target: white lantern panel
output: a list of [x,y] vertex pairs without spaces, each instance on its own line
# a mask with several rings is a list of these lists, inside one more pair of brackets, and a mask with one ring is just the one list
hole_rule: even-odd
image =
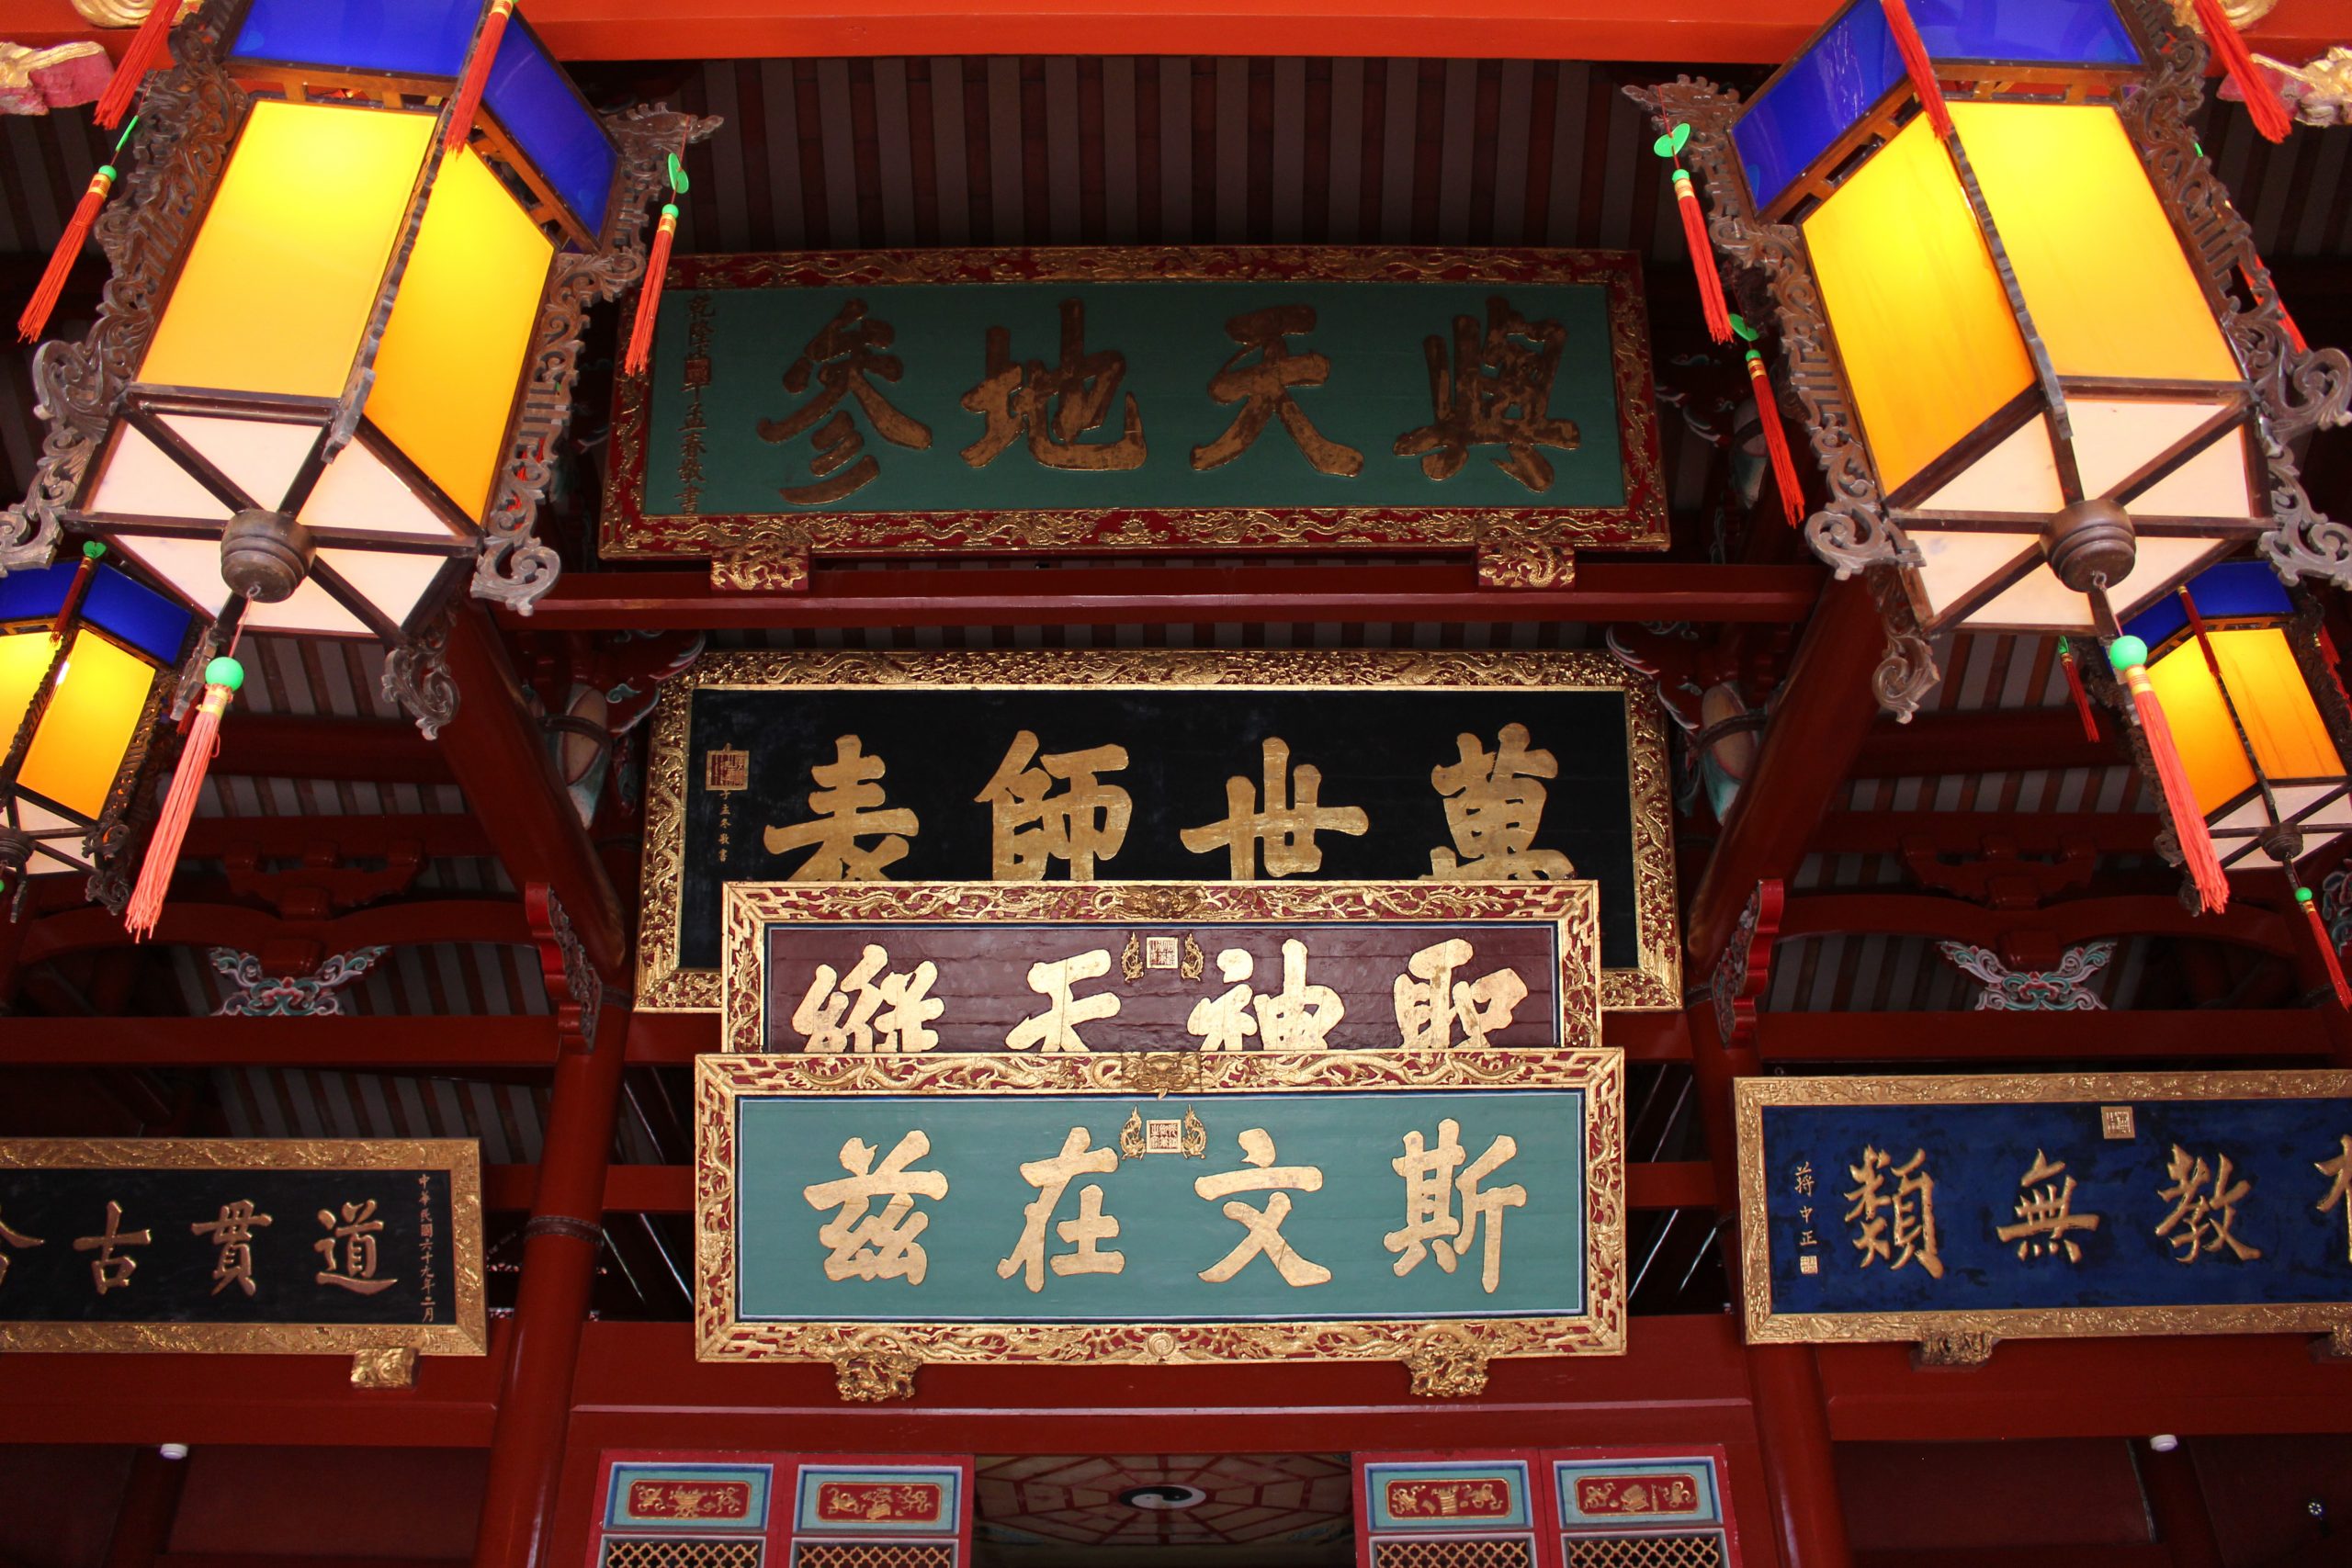
[[318,556],[320,563],[331,569],[394,626],[404,626],[420,601],[452,560],[450,556],[374,550],[321,549]]
[[[220,575],[220,547],[216,539],[131,537],[119,539],[120,546],[162,578],[192,604],[209,615],[218,615],[233,595]],[[306,579],[287,600],[275,604],[250,603],[241,623],[246,629],[336,636],[369,636],[371,630],[312,581]]]
[[2026,424],[1926,500],[1918,510],[1935,512],[1992,512],[2047,515],[2064,505],[2046,420],[2036,418]]
[[1979,531],[1931,531],[1914,525],[1908,536],[1924,558],[1919,575],[1928,599],[1930,618],[1941,618],[1953,605],[1989,579],[2004,576],[2027,554],[2039,554],[2039,535]]
[[231,515],[229,509],[138,430],[120,423],[92,496],[89,511],[107,513],[196,520],[225,524]]
[[[2096,629],[2087,597],[2067,589],[2044,564],[1965,617],[1965,624],[1996,626],[2025,626],[2085,633]],[[2161,593],[2193,575],[2207,559],[2228,549],[2229,540],[2139,536],[2135,566],[2121,583],[2109,586],[2109,604],[2120,619],[2128,619]]]
[[327,465],[299,518],[312,527],[360,530],[438,543],[456,536],[456,531],[405,483],[363,442],[354,442]]
[[2243,432],[2234,430],[2224,434],[2178,468],[2129,503],[2131,513],[2152,517],[2225,517],[2238,520],[2255,515],[2250,491],[2246,443]]
[[[2132,477],[2156,461],[2221,411],[2218,404],[2201,401],[2142,400],[2100,400],[2069,396],[2067,404],[2076,461],[2084,495],[2109,496]],[[2134,512],[2141,509],[2138,502],[2127,503]]]
[[266,512],[277,510],[321,434],[319,426],[165,412],[158,418],[191,446]]

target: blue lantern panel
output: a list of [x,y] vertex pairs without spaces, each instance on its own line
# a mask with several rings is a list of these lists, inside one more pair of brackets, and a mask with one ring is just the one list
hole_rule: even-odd
[[253,0],[230,51],[232,59],[322,66],[356,72],[426,77],[456,78],[483,10],[486,0]]
[[[108,567],[97,568],[81,611],[82,619],[162,664],[175,663],[183,652],[192,618],[187,610]],[[42,570],[12,572],[0,577],[0,624],[51,620],[63,604],[81,561],[68,558]]]
[[[2202,617],[2207,621],[2291,616],[2295,609],[2287,590],[2271,569],[2261,561],[2238,561],[2212,567],[2186,585]],[[2141,638],[2154,653],[2159,652],[2188,628],[2187,611],[2177,592],[2165,595],[2122,626],[2125,633]]]
[[[1732,137],[1758,209],[1768,209],[1849,129],[1864,119],[1906,75],[1880,0],[1853,0],[1757,96],[1734,125]],[[1911,13],[1930,57],[1939,62],[2021,62],[2034,65],[2120,68],[2138,64],[2138,50],[2109,0],[1912,0]]]
[[498,121],[589,234],[601,235],[618,153],[603,127],[534,33],[518,20],[508,25],[484,92],[484,101]]

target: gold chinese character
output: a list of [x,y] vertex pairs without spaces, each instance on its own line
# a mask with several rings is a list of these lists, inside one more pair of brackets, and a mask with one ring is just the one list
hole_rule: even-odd
[[1512,968],[1499,968],[1476,981],[1455,981],[1454,971],[1474,958],[1472,943],[1455,937],[1415,952],[1407,961],[1408,975],[1396,976],[1392,988],[1396,1016],[1405,1049],[1444,1049],[1452,1046],[1454,1025],[1460,1023],[1464,1047],[1484,1047],[1489,1035],[1510,1027],[1516,1006],[1529,995],[1526,985]]
[[1448,373],[1445,340],[1432,334],[1424,341],[1433,407],[1433,423],[1398,437],[1393,449],[1397,456],[1420,456],[1423,472],[1433,480],[1447,480],[1461,469],[1472,445],[1505,445],[1510,456],[1496,465],[1532,491],[1547,491],[1555,478],[1552,465],[1536,449],[1537,446],[1574,451],[1581,443],[1575,423],[1549,416],[1548,401],[1566,336],[1557,321],[1527,322],[1497,296],[1487,301],[1487,322],[1482,342],[1476,319],[1459,315],[1453,321],[1453,367]]
[[1016,1023],[1006,1035],[1006,1047],[1014,1052],[1042,1046],[1041,1054],[1086,1053],[1091,1050],[1077,1032],[1078,1025],[1118,1015],[1121,999],[1114,993],[1102,992],[1084,998],[1073,998],[1072,988],[1078,981],[1102,977],[1110,972],[1111,955],[1107,947],[1094,949],[1059,961],[1033,963],[1027,974],[1028,987],[1049,999],[1046,1010]]
[[[1323,436],[1292,398],[1291,388],[1324,386],[1330,369],[1328,355],[1311,351],[1293,357],[1285,338],[1314,331],[1317,318],[1313,306],[1290,304],[1246,313],[1227,320],[1226,333],[1241,346],[1209,380],[1209,393],[1217,403],[1244,402],[1230,426],[1215,441],[1193,448],[1191,462],[1195,470],[1206,470],[1230,461],[1252,446],[1272,417],[1278,417],[1312,466],[1323,473],[1351,478],[1363,469],[1362,451]],[[1241,364],[1253,353],[1260,356],[1254,365]]]
[[[1045,1229],[1068,1185],[1076,1175],[1106,1173],[1116,1169],[1120,1156],[1109,1147],[1090,1148],[1091,1136],[1083,1126],[1070,1128],[1060,1154],[1051,1159],[1023,1163],[1019,1169],[1023,1179],[1038,1189],[1038,1197],[1023,1208],[1024,1227],[1013,1251],[996,1265],[1001,1279],[1026,1270],[1024,1283],[1033,1293],[1041,1291],[1046,1264]],[[1077,1250],[1053,1256],[1048,1261],[1055,1275],[1122,1273],[1125,1256],[1118,1251],[1098,1251],[1098,1245],[1119,1235],[1119,1221],[1102,1213],[1102,1187],[1091,1183],[1080,1190],[1078,1217],[1056,1225],[1056,1235]]]
[[1114,351],[1085,352],[1084,304],[1076,299],[1060,301],[1060,359],[1052,369],[1036,360],[1016,363],[1010,356],[1010,331],[1000,326],[987,329],[984,378],[962,397],[962,407],[987,419],[983,434],[961,454],[972,468],[985,467],[1024,434],[1032,457],[1042,465],[1061,469],[1119,470],[1136,468],[1146,458],[1147,450],[1136,399],[1131,392],[1125,396],[1123,434],[1114,442],[1088,444],[1079,439],[1084,433],[1100,427],[1114,399],[1125,369],[1125,355]]
[[342,1224],[338,1225],[336,1213],[323,1209],[317,1212],[317,1221],[332,1234],[311,1244],[323,1259],[324,1267],[314,1276],[317,1283],[344,1289],[361,1295],[372,1295],[398,1282],[396,1279],[377,1279],[378,1249],[376,1235],[385,1228],[382,1221],[374,1218],[378,1207],[373,1200],[340,1205]]
[[1272,1138],[1261,1128],[1250,1128],[1238,1134],[1247,1169],[1196,1178],[1193,1184],[1197,1196],[1211,1201],[1239,1192],[1262,1191],[1272,1193],[1262,1210],[1237,1201],[1222,1204],[1222,1213],[1244,1226],[1247,1234],[1222,1259],[1198,1275],[1204,1281],[1220,1284],[1231,1279],[1255,1257],[1263,1254],[1289,1286],[1303,1287],[1329,1281],[1330,1270],[1300,1256],[1280,1231],[1292,1208],[1290,1190],[1318,1191],[1323,1185],[1323,1171],[1313,1166],[1274,1166],[1275,1147]]
[[1803,1161],[1793,1169],[1792,1178],[1795,1191],[1801,1195],[1810,1196],[1814,1193],[1815,1185],[1815,1173],[1808,1161]]
[[[12,1248],[28,1248],[45,1245],[45,1240],[21,1234],[9,1227],[4,1221],[0,1221],[0,1241]],[[5,1283],[12,1260],[4,1253],[0,1253],[0,1283]]]
[[[905,836],[919,831],[917,813],[905,807],[880,809],[886,794],[878,783],[888,766],[881,758],[863,755],[861,738],[850,735],[836,738],[836,761],[811,767],[811,779],[817,787],[808,795],[808,808],[816,819],[790,827],[768,826],[763,833],[768,853],[780,855],[798,847],[816,846],[815,852],[788,875],[796,883],[883,880],[883,870],[909,852]],[[858,838],[875,834],[889,835],[869,849],[859,846]]]
[[[2249,1192],[2250,1183],[2242,1179],[2232,1186],[2230,1158],[2218,1156],[2218,1170],[2210,1170],[2203,1158],[2193,1158],[2178,1145],[2173,1145],[2166,1173],[2174,1185],[2160,1190],[2158,1197],[2175,1201],[2175,1208],[2154,1229],[2154,1235],[2169,1237],[2170,1245],[2180,1251],[2176,1260],[2190,1264],[2202,1253],[2213,1253],[2226,1246],[2239,1261],[2262,1257],[2261,1251],[2239,1242],[2233,1234],[2236,1204]],[[2187,1223],[2177,1236],[2173,1232]]]
[[842,978],[830,964],[817,964],[811,984],[792,1016],[791,1026],[804,1036],[805,1049],[813,1054],[892,1054],[926,1052],[936,1046],[937,1033],[926,1026],[944,1011],[944,1002],[928,995],[937,977],[936,964],[925,959],[909,972],[882,973],[891,961],[885,947],[868,943],[863,948],[860,962]]
[[[2314,1207],[2324,1213],[2341,1203],[2346,1211],[2346,1247],[2347,1259],[2352,1259],[2352,1196],[2347,1196],[2352,1190],[2352,1134],[2342,1136],[2341,1154],[2333,1161],[2314,1162],[2314,1168],[2324,1175],[2333,1175],[2334,1180],[2326,1194]],[[5,1278],[5,1269],[0,1267],[0,1278]]]
[[[2015,1201],[2019,1223],[1996,1228],[1996,1236],[2003,1242],[2017,1242],[2016,1256],[2022,1261],[2030,1257],[2052,1255],[2063,1248],[2070,1262],[2079,1261],[2082,1250],[2067,1232],[2098,1230],[2102,1219],[2098,1214],[2073,1214],[2070,1202],[2078,1183],[2068,1174],[2062,1189],[2051,1179],[2066,1170],[2064,1161],[2050,1162],[2039,1147],[2034,1161],[2019,1182],[2026,1190]],[[2032,1189],[2036,1182],[2047,1183],[2038,1194]]]
[[[1450,1274],[1476,1243],[1481,1216],[1487,1223],[1480,1279],[1485,1292],[1492,1294],[1499,1284],[1503,1208],[1525,1205],[1525,1190],[1517,1184],[1480,1191],[1479,1182],[1517,1154],[1516,1139],[1507,1134],[1496,1136],[1483,1154],[1455,1179],[1453,1173],[1464,1158],[1456,1121],[1441,1119],[1437,1146],[1429,1148],[1418,1128],[1403,1134],[1404,1155],[1389,1163],[1407,1182],[1407,1222],[1403,1229],[1384,1235],[1385,1248],[1400,1255],[1392,1267],[1398,1278],[1409,1274],[1433,1247],[1440,1267]],[[1458,1188],[1464,1204],[1458,1222],[1452,1211],[1452,1198]]]
[[1243,881],[1255,879],[1258,844],[1263,842],[1265,874],[1275,878],[1319,870],[1323,858],[1314,836],[1323,829],[1360,837],[1368,831],[1368,817],[1359,807],[1323,807],[1318,805],[1320,769],[1304,763],[1295,770],[1294,796],[1289,746],[1279,738],[1269,738],[1261,746],[1264,810],[1255,810],[1252,785],[1245,776],[1227,778],[1228,816],[1218,823],[1181,831],[1183,847],[1194,853],[1210,853],[1222,845],[1228,851],[1231,880]]
[[90,1264],[97,1293],[102,1296],[111,1289],[128,1286],[138,1265],[134,1258],[115,1256],[116,1247],[151,1244],[151,1231],[144,1229],[135,1232],[119,1232],[121,1209],[115,1201],[107,1202],[106,1227],[101,1235],[78,1238],[72,1245],[76,1251],[96,1250],[98,1254]]
[[[1859,1186],[1843,1195],[1856,1205],[1843,1216],[1849,1222],[1862,1220],[1861,1231],[1852,1243],[1862,1255],[1860,1267],[1868,1267],[1874,1258],[1890,1259],[1893,1269],[1916,1261],[1929,1276],[1940,1280],[1943,1274],[1933,1205],[1934,1187],[1932,1177],[1926,1173],[1924,1149],[1917,1150],[1908,1162],[1894,1167],[1890,1154],[1866,1145],[1860,1164],[1848,1168]],[[1890,1173],[1900,1179],[1892,1197],[1883,1191],[1884,1177]],[[1881,1211],[1889,1211],[1892,1218],[1891,1246],[1888,1215]]]
[[[992,808],[992,878],[1001,881],[1043,880],[1054,858],[1069,862],[1070,881],[1093,881],[1096,858],[1111,859],[1122,849],[1132,814],[1131,797],[1122,787],[1100,783],[1095,774],[1125,769],[1129,753],[1117,744],[1038,756],[1035,734],[1021,730],[977,801]],[[1066,781],[1069,787],[1058,795],[1047,795],[1053,780]]]
[[1188,1032],[1203,1039],[1202,1051],[1239,1051],[1250,1036],[1259,1036],[1261,1048],[1271,1051],[1306,1051],[1328,1049],[1328,1034],[1345,1016],[1344,1003],[1331,987],[1306,983],[1306,948],[1302,941],[1287,938],[1283,944],[1283,982],[1278,993],[1255,993],[1248,983],[1254,971],[1254,957],[1242,949],[1223,949],[1216,957],[1220,975],[1230,986],[1221,996],[1197,1001],[1187,1022]]
[[[930,1153],[928,1135],[918,1128],[904,1134],[877,1169],[873,1166],[876,1149],[854,1136],[842,1145],[838,1158],[849,1176],[804,1187],[804,1200],[817,1211],[839,1205],[839,1212],[818,1231],[818,1242],[831,1250],[823,1267],[828,1280],[905,1278],[911,1284],[922,1284],[927,1270],[927,1253],[915,1240],[929,1224],[929,1215],[912,1212],[914,1197],[943,1199],[949,1184],[940,1171],[905,1170],[904,1167]],[[868,1213],[871,1199],[888,1194],[888,1201],[879,1214]]]
[[797,505],[821,505],[842,499],[879,476],[877,458],[864,452],[864,439],[848,410],[835,410],[845,395],[854,396],[878,434],[901,447],[922,450],[931,446],[931,431],[891,406],[873,386],[870,377],[896,383],[904,372],[900,360],[886,353],[895,339],[888,323],[868,319],[865,301],[852,299],[812,340],[783,376],[785,389],[797,396],[808,389],[812,377],[822,391],[786,420],[759,420],[757,434],[771,444],[789,441],[832,414],[815,433],[816,454],[809,466],[819,483],[781,489],[781,495]]
[[1531,849],[1548,795],[1538,780],[1557,777],[1557,761],[1549,750],[1528,749],[1529,730],[1514,722],[1500,729],[1498,750],[1489,757],[1476,735],[1459,734],[1460,761],[1433,768],[1430,782],[1442,797],[1454,848],[1430,851],[1430,879],[1480,881],[1561,880],[1574,876],[1574,867],[1565,853]]
[[209,1235],[219,1251],[212,1276],[215,1294],[231,1282],[236,1282],[247,1296],[252,1297],[257,1289],[252,1276],[251,1241],[255,1228],[275,1223],[270,1215],[255,1213],[254,1205],[247,1200],[222,1205],[216,1221],[190,1223],[191,1233]]

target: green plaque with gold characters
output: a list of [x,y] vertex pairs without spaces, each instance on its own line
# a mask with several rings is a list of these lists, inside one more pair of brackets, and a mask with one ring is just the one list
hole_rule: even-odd
[[1746,1326],[1750,1340],[1912,1340],[1940,1359],[1978,1360],[2001,1338],[2145,1334],[2306,1332],[2327,1334],[2352,1350],[2352,1071],[1743,1079],[1736,1097]]
[[[649,760],[637,1005],[650,1010],[719,1009],[729,886],[944,884],[1321,887],[1419,882],[1431,890],[1590,886],[1600,1007],[1618,1010],[1681,1007],[1668,765],[1660,705],[1649,686],[1605,653],[1588,651],[1137,649],[733,652],[707,655],[662,689]],[[1252,955],[1259,978],[1276,979],[1285,959],[1278,943]],[[883,892],[863,907],[885,915],[899,894]]]
[[1369,1359],[1403,1361],[1423,1393],[1471,1392],[1493,1358],[1622,1353],[1624,1346],[1623,1054],[1613,1050],[1188,1053],[1177,1065],[1156,1054],[705,1055],[696,1059],[696,1312],[701,1359],[831,1361],[849,1397],[906,1392],[914,1369],[932,1362],[1069,1363]]
[[1639,258],[1617,252],[1298,248],[1069,249],[683,256],[671,264],[647,371],[619,380],[600,548],[607,558],[707,557],[720,586],[804,589],[812,558],[885,556],[1358,550],[1475,557],[1482,585],[1518,589],[1565,584],[1579,548],[1657,549],[1668,542]]

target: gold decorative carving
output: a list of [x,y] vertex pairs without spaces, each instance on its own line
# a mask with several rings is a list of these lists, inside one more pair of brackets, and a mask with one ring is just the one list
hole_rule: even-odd
[[989,277],[1044,282],[1283,280],[1586,285],[1606,289],[1625,502],[1614,507],[1455,508],[1391,507],[1093,509],[979,512],[646,514],[640,505],[650,413],[650,376],[618,379],[599,549],[607,559],[706,555],[782,541],[818,556],[1360,548],[1473,550],[1490,525],[1529,529],[1564,559],[1576,548],[1659,549],[1668,543],[1648,329],[1637,264],[1619,253],[1361,247],[1074,248],[684,256],[672,263],[670,288],[688,289],[791,287],[883,288],[901,284],[972,284]]
[[786,542],[771,542],[766,545],[720,552],[710,557],[709,570],[712,589],[718,592],[807,592],[811,565],[808,550]]
[[2337,44],[2300,67],[2257,53],[2253,56],[2257,63],[2290,79],[2296,86],[2290,92],[2295,118],[2308,125],[2324,128],[2340,124],[2352,118],[2352,49]]
[[[2259,23],[2274,10],[2279,0],[2222,0],[2222,7],[2230,23],[2241,32]],[[2174,19],[2178,26],[2194,30],[2202,36],[2194,0],[2170,0]]]
[[403,1348],[426,1355],[481,1355],[488,1351],[479,1145],[471,1140],[260,1140],[167,1139],[33,1139],[0,1141],[0,1169],[431,1169],[448,1182],[454,1234],[447,1239],[451,1304],[443,1320],[430,1324],[0,1323],[0,1351],[189,1351],[223,1354],[368,1354]]
[[2319,1359],[2333,1360],[2352,1360],[2352,1322],[2340,1322],[2330,1325],[2325,1337],[2313,1340],[2313,1350]]
[[1830,1314],[1776,1313],[1772,1308],[1762,1125],[1765,1107],[1785,1105],[1902,1105],[2079,1102],[2093,1108],[2132,1101],[2352,1096],[2352,1070],[2312,1071],[1867,1077],[1840,1078],[1742,1078],[1736,1087],[1742,1309],[1747,1342],[1912,1342],[1927,1363],[1930,1348],[1981,1339],[1987,1350],[1996,1339],[2105,1336],[2312,1332],[2352,1335],[2352,1303],[2315,1303],[2169,1306],[2076,1307]]
[[1443,1332],[1425,1336],[1401,1358],[1411,1376],[1411,1392],[1417,1398],[1453,1398],[1473,1396],[1484,1392],[1487,1380],[1487,1356],[1467,1339]]
[[1475,541],[1479,587],[1499,590],[1568,589],[1574,585],[1575,550],[1557,537],[1555,530],[1505,520],[1490,522],[1479,529]]
[[[1682,1006],[1679,933],[1672,838],[1671,781],[1663,716],[1654,690],[1606,654],[1589,651],[1168,649],[1071,649],[747,651],[707,655],[665,686],[655,713],[647,773],[637,1006],[646,1011],[725,1010],[721,971],[684,969],[677,964],[694,692],[703,689],[1066,687],[1227,687],[1609,690],[1624,694],[1638,965],[1600,973],[1600,1006],[1606,1010],[1673,1010]],[[1101,884],[1097,889],[1149,888],[1114,918],[1162,922],[1192,921],[1208,899],[1252,884]],[[868,885],[886,902],[874,909],[883,919],[909,885]],[[951,885],[1008,895],[1022,884]],[[1293,883],[1254,886],[1343,887],[1351,885]],[[729,934],[727,962],[741,961]]]
[[746,1094],[860,1093],[880,1095],[1132,1094],[1126,1069],[1117,1054],[1033,1057],[983,1055],[786,1056],[710,1054],[695,1058],[695,1348],[699,1360],[812,1360],[834,1363],[848,1397],[846,1361],[900,1355],[918,1362],[1094,1364],[1292,1360],[1407,1360],[1443,1340],[1450,1379],[1465,1378],[1466,1359],[1623,1353],[1625,1342],[1623,1053],[1598,1048],[1551,1052],[1469,1051],[1198,1055],[1193,1094],[1484,1088],[1577,1088],[1586,1091],[1586,1310],[1570,1316],[1456,1320],[1437,1330],[1419,1320],[1185,1323],[893,1322],[885,1333],[831,1324],[741,1321],[736,1313],[738,1208],[734,1175],[735,1100]]
[[1930,1333],[1919,1341],[1915,1351],[1916,1364],[1924,1367],[1963,1368],[1981,1366],[1990,1361],[1998,1337],[1989,1330],[1954,1328]]
[[[74,11],[93,26],[104,28],[130,28],[139,26],[153,9],[159,0],[71,0]],[[172,0],[173,4],[179,5],[183,0]]]
[[[1599,916],[1597,886],[1589,883],[1263,882],[1233,884],[1066,883],[965,883],[729,884],[723,892],[723,1050],[753,1055],[766,1049],[764,927],[774,922],[944,922],[1003,926],[1068,920],[1107,925],[1179,918],[1205,926],[1219,924],[1363,924],[1381,921],[1453,922],[1548,922],[1555,929],[1562,1045],[1573,1047],[1599,1044],[1605,975],[1598,969]],[[1158,1093],[1192,1087],[1200,1052],[1106,1053],[1125,1064],[1131,1089]]]
[[849,1402],[877,1403],[913,1398],[914,1381],[922,1362],[910,1353],[870,1344],[833,1359],[839,1397]]
[[417,1351],[413,1348],[404,1346],[356,1352],[351,1359],[350,1381],[353,1387],[364,1389],[403,1389],[413,1387],[416,1382]]

